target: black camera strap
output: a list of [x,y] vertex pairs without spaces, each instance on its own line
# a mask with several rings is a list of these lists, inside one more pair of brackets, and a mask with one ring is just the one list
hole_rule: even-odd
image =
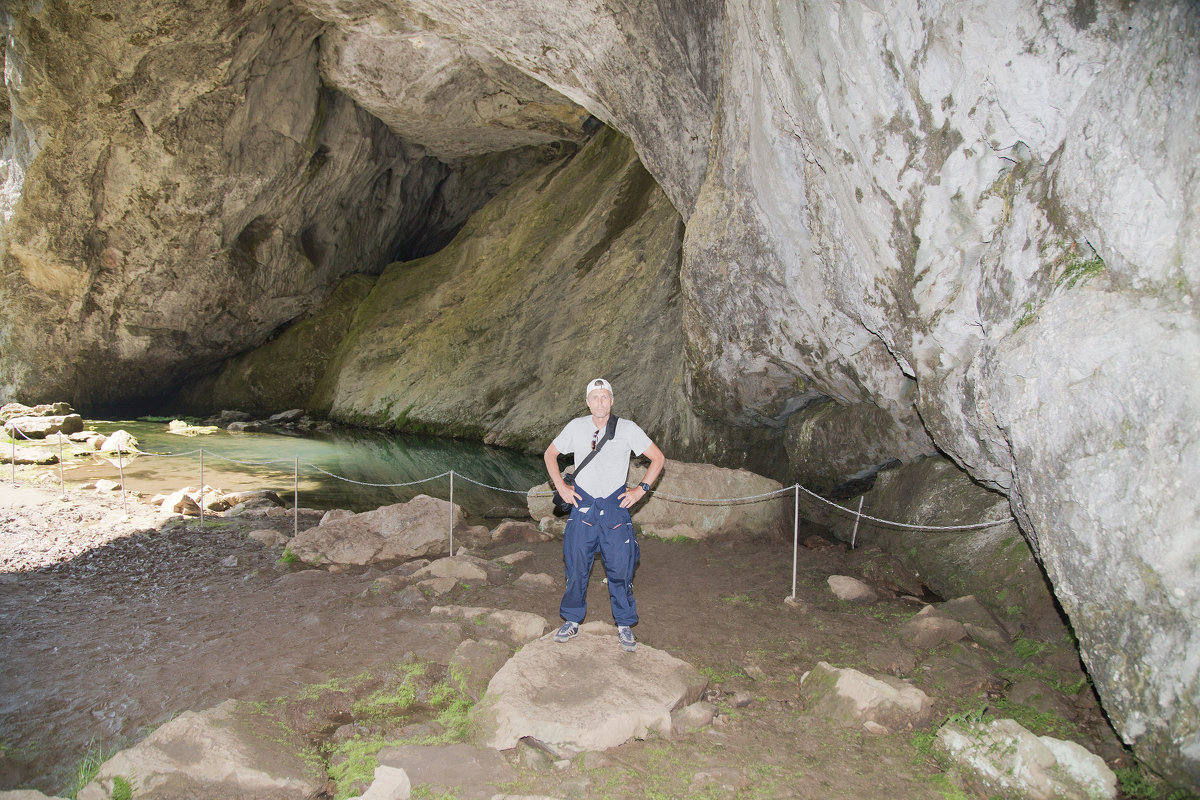
[[569,482],[573,484],[578,475],[590,462],[601,449],[606,442],[615,436],[615,431],[618,418],[616,415],[610,413],[609,418],[607,422],[605,435],[597,443],[595,448],[588,454],[574,471]]

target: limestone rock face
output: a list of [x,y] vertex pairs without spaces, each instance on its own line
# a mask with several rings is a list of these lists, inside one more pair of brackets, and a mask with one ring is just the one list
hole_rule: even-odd
[[351,13],[342,3],[325,0],[304,0],[299,4],[334,27],[323,35],[321,43],[321,77],[385,123],[406,141],[419,143],[432,155],[443,160],[472,156],[561,141],[584,142],[588,112],[548,86],[498,58],[479,44],[444,37],[404,15],[395,4],[358,3]]
[[792,399],[814,392],[850,406],[869,400],[902,424],[915,408],[935,444],[982,482],[1006,492],[1078,633],[1086,662],[1118,732],[1145,758],[1176,780],[1200,786],[1200,686],[1194,666],[1200,649],[1200,592],[1197,585],[1196,494],[1177,488],[1200,477],[1197,283],[1200,279],[1197,171],[1200,153],[1183,142],[1200,120],[1200,12],[1194,4],[1068,5],[1033,2],[929,7],[918,3],[774,4],[747,0],[726,5],[724,78],[706,179],[687,225],[683,273],[692,385],[710,412],[733,419],[775,419]]
[[[344,33],[330,47],[324,62],[328,78],[352,96],[362,97],[385,121],[395,108],[420,101],[419,90],[444,80],[429,68],[468,49],[478,62],[464,74],[495,72],[500,61],[516,69],[501,74],[492,95],[474,102],[501,123],[518,113],[536,118],[538,130],[553,130],[563,117],[563,102],[549,99],[545,93],[527,94],[512,72],[525,73],[631,138],[649,170],[681,213],[690,213],[704,174],[713,115],[720,82],[723,3],[713,0],[657,0],[556,4],[549,7],[539,0],[509,0],[501,4],[476,0],[361,0],[352,4],[332,0],[302,0],[312,13],[335,22]],[[398,87],[399,101],[392,99],[390,86],[403,74],[418,88]],[[423,116],[441,121],[454,112],[432,107]],[[416,64],[402,69],[379,65],[379,60]],[[409,54],[414,46],[422,50],[415,62]],[[520,112],[512,98],[520,95]]]
[[[862,520],[855,531],[855,516],[814,501],[806,501],[806,513],[830,526],[836,537],[848,543],[855,536],[858,544],[877,545],[919,574],[921,582],[942,597],[976,596],[991,606],[990,611],[1002,618],[1018,615],[1033,630],[1045,623],[1057,625],[1058,614],[1045,580],[1002,495],[980,487],[945,459],[929,458],[880,473],[872,489],[863,496],[863,515],[919,527],[915,530]],[[920,526],[951,528],[999,520],[998,524],[974,530],[920,530]],[[857,499],[841,502],[841,508],[858,509]]]
[[[827,461],[828,470],[778,469],[831,486],[884,463],[939,451],[1005,498],[1068,615],[1110,720],[1141,757],[1172,780],[1200,788],[1200,546],[1195,535],[1200,474],[1199,155],[1192,133],[1200,127],[1200,6],[1173,2],[806,2],[646,0],[546,5],[536,0],[317,0],[184,5],[143,1],[88,15],[64,4],[16,2],[8,16],[0,202],[5,281],[0,282],[0,395],[67,395],[78,404],[155,394],[254,346],[316,307],[346,273],[387,271],[364,304],[317,392],[341,418],[464,435],[539,450],[567,416],[584,411],[576,380],[607,372],[618,386],[616,407],[692,458],[739,466],[753,449],[770,464],[788,438],[791,458]],[[536,146],[471,157],[467,154],[521,142],[583,141],[589,127],[582,109],[628,137],[644,169],[613,133],[591,139],[571,159]],[[444,255],[421,258],[449,239],[471,211],[498,196]],[[602,351],[571,346],[599,329],[605,321]],[[524,197],[496,192],[530,169]],[[815,419],[814,402],[836,402],[835,418]]]
[[682,385],[683,345],[677,277],[681,228],[677,212],[638,160],[629,141],[610,130],[600,134],[574,156],[532,172],[476,214],[447,248],[426,258],[388,266],[363,304],[314,395],[313,405],[344,421],[477,438],[490,443],[542,449],[570,418],[586,413],[584,386],[589,379],[603,373],[614,383],[616,413],[637,420],[653,439],[680,441],[697,425],[681,393],[668,387]]
[[312,314],[290,325],[282,332],[256,349],[225,362],[218,372],[186,385],[171,405],[184,411],[207,413],[214,409],[234,406],[261,414],[283,407],[306,404],[324,372],[330,357],[348,328],[358,304],[375,283],[369,276],[351,275],[343,281],[324,304]]
[[5,395],[42,398],[69,394],[77,404],[94,405],[145,398],[264,340],[283,324],[315,308],[341,277],[351,272],[376,272],[398,253],[422,253],[444,244],[472,210],[543,155],[534,147],[446,164],[401,138],[349,98],[323,85],[320,72],[322,23],[285,3],[251,2],[194,6],[139,0],[111,13],[88,13],[63,5],[19,2],[11,9],[5,95],[13,117],[1,159],[0,221],[6,279],[0,288],[8,323],[0,331],[0,387]]

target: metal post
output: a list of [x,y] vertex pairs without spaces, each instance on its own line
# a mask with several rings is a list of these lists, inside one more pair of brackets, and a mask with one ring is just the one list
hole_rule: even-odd
[[60,487],[60,492],[65,499],[65,487],[63,475],[63,435],[60,430],[58,434],[59,454],[59,465]]
[[200,512],[200,527],[203,528],[204,524],[204,474],[203,451],[201,447],[199,458],[200,480],[199,502]]
[[452,469],[449,474],[450,478],[449,500],[450,506],[449,513],[450,521],[449,532],[450,556],[454,556],[453,535],[454,513],[453,497],[454,483],[454,473]]
[[855,549],[856,537],[862,512],[863,503],[865,499],[865,495],[860,496],[860,501],[852,536],[851,549]]
[[117,447],[118,457],[118,461],[121,485],[123,513],[127,514],[126,494],[124,481],[123,464],[123,455],[119,442]]
[[12,441],[12,479],[14,486],[16,483],[16,428],[14,425],[11,431]]
[[794,523],[793,564],[792,599],[796,600],[797,582],[798,542],[798,519],[799,497],[799,483],[794,486]]
[[293,518],[294,526],[293,535],[298,536],[298,456],[294,456],[294,509]]

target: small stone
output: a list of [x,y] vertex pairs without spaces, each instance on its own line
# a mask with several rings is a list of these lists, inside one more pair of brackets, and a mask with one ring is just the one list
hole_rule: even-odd
[[543,573],[524,573],[514,581],[514,585],[530,589],[554,589],[556,584],[552,577]]
[[871,587],[859,580],[849,576],[833,575],[827,579],[830,588],[836,597],[847,602],[868,604],[876,601],[879,597]]

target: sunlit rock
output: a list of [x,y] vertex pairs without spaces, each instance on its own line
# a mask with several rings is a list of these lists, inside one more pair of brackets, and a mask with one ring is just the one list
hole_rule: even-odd
[[326,520],[321,524],[301,532],[290,541],[289,550],[308,564],[353,566],[400,561],[447,552],[451,528],[462,525],[462,509],[445,501],[424,495],[419,495],[409,502],[393,504],[362,513]]
[[[670,736],[673,710],[697,701],[708,680],[691,665],[643,643],[634,654],[622,651],[613,636],[598,636],[583,632],[564,645],[547,637],[527,644],[495,674],[476,713],[479,742],[502,751],[516,746],[519,739],[527,735],[567,753],[612,748],[634,738],[644,738],[654,733]],[[564,692],[564,684],[575,688]]]

